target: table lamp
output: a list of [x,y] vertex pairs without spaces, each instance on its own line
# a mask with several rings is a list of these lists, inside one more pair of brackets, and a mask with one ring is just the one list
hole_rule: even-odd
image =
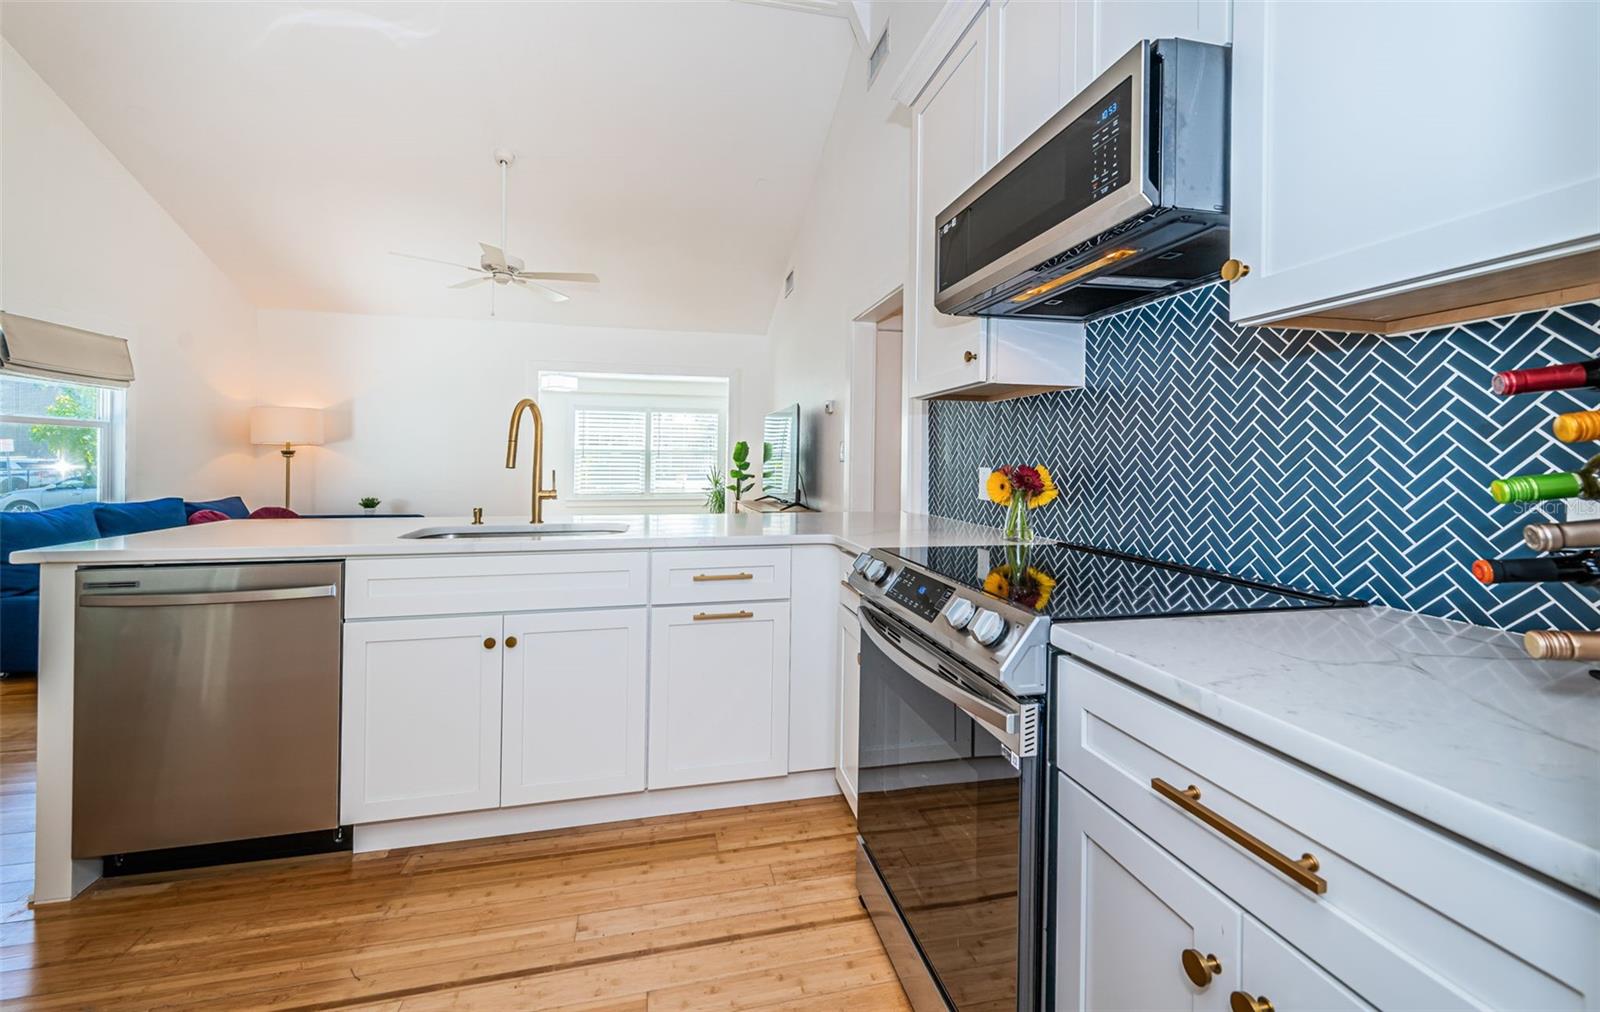
[[282,406],[258,406],[250,408],[250,437],[252,445],[282,445],[280,452],[284,459],[284,508],[290,508],[291,486],[291,467],[296,445],[320,445],[324,442],[323,414],[320,409]]

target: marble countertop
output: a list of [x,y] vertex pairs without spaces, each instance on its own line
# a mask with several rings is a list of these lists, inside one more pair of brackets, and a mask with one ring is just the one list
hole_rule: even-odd
[[[422,555],[506,554],[539,551],[583,551],[601,549],[728,547],[768,544],[832,544],[855,552],[876,547],[992,544],[1001,539],[999,530],[954,520],[902,513],[790,513],[760,514],[607,514],[561,516],[562,523],[627,523],[626,533],[473,540],[416,540],[401,536],[422,528],[468,524],[470,517],[244,520],[212,523],[15,552],[10,561],[21,563],[64,563],[82,565],[208,562]],[[519,517],[488,517],[485,524],[525,524],[526,514]]]
[[1057,647],[1339,780],[1592,896],[1600,897],[1600,681],[1588,673],[1593,664],[1532,662],[1515,634],[1379,607],[1373,608],[1057,624],[1051,638]]

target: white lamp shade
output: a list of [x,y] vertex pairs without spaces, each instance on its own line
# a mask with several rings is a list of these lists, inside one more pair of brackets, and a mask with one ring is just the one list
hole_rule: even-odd
[[324,442],[323,411],[313,408],[276,406],[258,406],[250,408],[250,439],[253,444],[280,445],[286,443],[300,445],[320,445]]

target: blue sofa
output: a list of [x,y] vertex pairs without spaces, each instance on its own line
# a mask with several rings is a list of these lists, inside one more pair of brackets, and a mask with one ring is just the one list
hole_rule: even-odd
[[82,503],[33,512],[0,512],[0,672],[17,673],[37,671],[39,566],[10,563],[11,552],[187,525],[188,516],[201,509],[215,509],[233,518],[247,518],[250,512],[239,496],[205,502],[187,502],[175,497],[124,503]]

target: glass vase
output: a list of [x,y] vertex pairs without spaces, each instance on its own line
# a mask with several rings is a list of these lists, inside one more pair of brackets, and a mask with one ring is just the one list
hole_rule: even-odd
[[1009,501],[1004,528],[1004,537],[1007,541],[1023,543],[1032,541],[1031,525],[1026,495],[1019,492],[1013,494]]

